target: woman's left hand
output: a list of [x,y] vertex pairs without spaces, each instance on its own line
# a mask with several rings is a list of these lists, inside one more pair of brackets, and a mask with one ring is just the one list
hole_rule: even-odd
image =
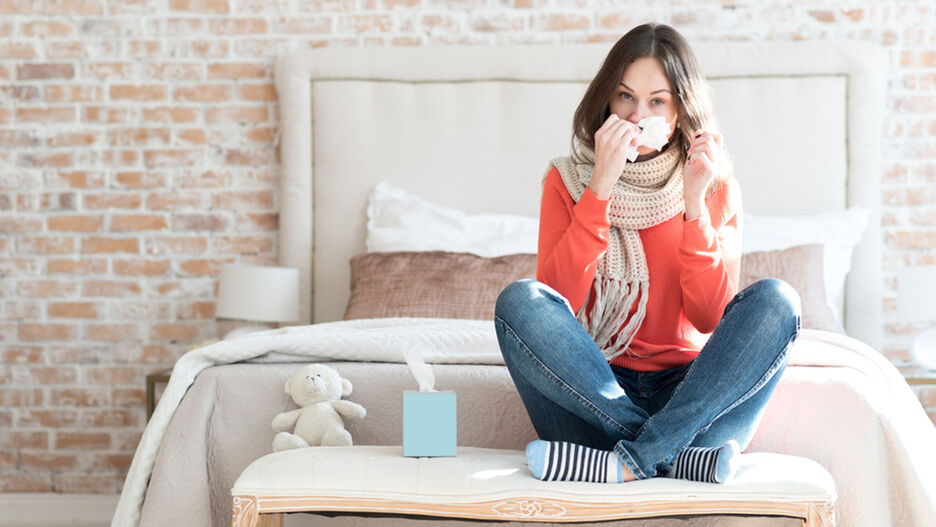
[[687,160],[684,172],[684,198],[686,202],[687,210],[695,208],[699,205],[704,204],[705,192],[722,165],[723,159],[721,134],[697,129],[687,154]]

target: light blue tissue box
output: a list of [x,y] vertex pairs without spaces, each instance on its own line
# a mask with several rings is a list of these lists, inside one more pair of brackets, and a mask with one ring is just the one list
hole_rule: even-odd
[[456,393],[452,391],[421,392],[409,390],[403,392],[403,455],[407,457],[431,457],[456,456],[457,438]]

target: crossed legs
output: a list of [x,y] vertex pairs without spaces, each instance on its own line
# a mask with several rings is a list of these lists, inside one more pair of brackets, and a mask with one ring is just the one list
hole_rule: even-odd
[[499,296],[495,311],[495,326],[503,357],[540,439],[567,442],[604,450],[613,450],[628,475],[641,479],[668,474],[688,447],[719,447],[734,439],[742,448],[749,443],[763,409],[786,363],[786,352],[798,334],[800,323],[799,299],[794,289],[780,280],[764,279],[739,292],[726,307],[721,321],[670,397],[670,401],[652,416],[632,401],[620,385],[605,358],[573,314],[567,301],[555,290],[533,279],[511,283]]

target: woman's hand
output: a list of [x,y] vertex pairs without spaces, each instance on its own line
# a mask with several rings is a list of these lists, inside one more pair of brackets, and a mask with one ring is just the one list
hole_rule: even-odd
[[684,172],[684,196],[686,208],[685,216],[686,220],[691,220],[701,216],[704,205],[705,192],[715,177],[722,164],[724,156],[721,149],[722,141],[722,134],[697,130],[694,135],[687,153],[687,161]]
[[612,113],[595,134],[595,162],[589,188],[600,199],[605,200],[610,197],[611,189],[622,173],[627,160],[627,153],[628,145],[635,144],[641,130],[637,125],[619,117]]

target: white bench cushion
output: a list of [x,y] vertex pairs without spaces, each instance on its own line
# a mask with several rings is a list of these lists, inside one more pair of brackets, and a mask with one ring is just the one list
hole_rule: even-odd
[[233,497],[255,501],[261,513],[306,510],[347,510],[392,512],[492,519],[550,517],[571,521],[575,518],[590,520],[675,514],[721,513],[790,515],[805,517],[818,511],[825,519],[819,524],[831,524],[832,506],[836,496],[832,477],[820,464],[802,457],[769,453],[743,454],[737,476],[728,484],[710,484],[664,478],[649,479],[620,484],[539,481],[529,472],[523,451],[460,446],[456,457],[415,458],[403,457],[401,446],[356,446],[344,447],[309,447],[270,454],[253,461],[241,474],[232,488]]

